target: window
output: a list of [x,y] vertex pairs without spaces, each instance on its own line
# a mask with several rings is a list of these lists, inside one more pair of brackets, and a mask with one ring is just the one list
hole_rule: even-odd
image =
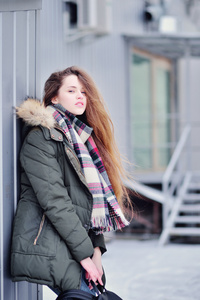
[[165,169],[170,159],[172,146],[171,141],[172,137],[171,132],[173,125],[171,98],[171,77],[172,69],[171,62],[164,58],[154,56],[134,49],[132,56],[131,71],[131,85],[131,149],[133,160],[138,169],[145,171],[161,171]]

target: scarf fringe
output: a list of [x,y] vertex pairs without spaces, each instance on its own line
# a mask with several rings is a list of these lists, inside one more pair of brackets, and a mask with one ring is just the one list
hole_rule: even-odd
[[122,221],[122,217],[116,215],[111,218],[99,217],[92,217],[91,222],[91,229],[97,234],[102,234],[106,232],[110,232],[122,229],[130,224],[124,217]]

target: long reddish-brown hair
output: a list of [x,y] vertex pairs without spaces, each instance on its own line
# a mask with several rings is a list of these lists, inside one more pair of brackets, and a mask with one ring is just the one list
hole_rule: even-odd
[[76,75],[84,87],[86,93],[87,99],[87,104],[85,113],[79,117],[88,125],[93,128],[93,138],[96,144],[99,151],[109,178],[113,188],[115,194],[122,209],[124,208],[124,200],[128,201],[129,204],[131,204],[129,199],[128,194],[122,182],[122,178],[126,176],[119,151],[114,137],[114,131],[113,124],[109,115],[106,109],[106,105],[95,84],[91,77],[83,70],[76,66],[72,66],[62,71],[52,73],[45,83],[44,92],[43,102],[45,106],[51,105],[52,104],[51,100],[58,95],[58,92],[63,83],[63,81],[67,76],[72,75]]

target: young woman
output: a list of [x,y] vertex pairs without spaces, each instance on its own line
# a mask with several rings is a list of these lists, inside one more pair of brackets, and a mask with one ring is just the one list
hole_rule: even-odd
[[11,260],[11,271],[14,281],[28,280],[26,281],[47,285],[57,292],[72,289],[83,289],[92,293],[91,280],[102,285],[104,280],[101,256],[106,250],[103,233],[109,231],[120,229],[129,224],[123,213],[123,203],[126,193],[121,180],[124,173],[119,153],[115,143],[111,121],[107,113],[102,99],[93,81],[87,73],[76,67],[71,67],[59,72],[53,73],[48,79],[45,84],[43,104],[36,100],[28,99],[17,109],[17,114],[26,124],[25,130],[26,134],[20,154],[21,170],[21,192],[14,223]]

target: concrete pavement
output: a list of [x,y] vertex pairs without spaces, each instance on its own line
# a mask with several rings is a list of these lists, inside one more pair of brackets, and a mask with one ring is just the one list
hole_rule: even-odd
[[157,240],[149,240],[145,241],[116,239],[107,244],[108,251],[103,258],[103,262],[107,278],[107,289],[113,290],[121,296],[123,300],[200,300],[200,245],[170,244],[159,248]]
[[[107,279],[107,289],[114,291],[124,300],[200,300],[200,245],[170,244],[159,248],[157,240],[148,240],[142,241],[131,239],[122,239],[117,237],[107,243],[108,252],[103,255],[103,263]],[[44,300],[53,300],[57,297],[46,289],[44,289]]]

